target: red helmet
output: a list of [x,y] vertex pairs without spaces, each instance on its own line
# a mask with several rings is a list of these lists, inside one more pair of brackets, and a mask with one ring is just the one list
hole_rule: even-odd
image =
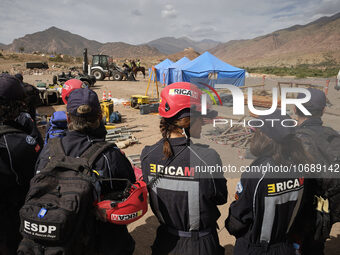
[[103,221],[121,225],[125,225],[133,222],[141,218],[146,213],[148,209],[147,198],[147,184],[143,181],[137,181],[136,183],[132,184],[129,192],[129,196],[125,200],[121,201],[105,200],[97,203],[96,206],[97,213]]
[[200,89],[196,85],[186,82],[176,82],[164,88],[161,92],[161,101],[159,107],[159,115],[165,118],[170,118],[174,116],[182,110],[189,108],[193,109],[198,112],[202,111],[201,110],[201,99],[202,93]]
[[88,87],[80,80],[78,79],[70,79],[65,82],[62,89],[62,99],[65,104],[67,104],[67,101],[69,96],[72,91],[76,89]]

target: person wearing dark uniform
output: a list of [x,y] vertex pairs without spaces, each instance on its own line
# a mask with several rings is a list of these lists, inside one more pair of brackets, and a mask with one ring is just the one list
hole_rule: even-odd
[[[255,254],[296,255],[297,245],[292,234],[295,230],[296,218],[305,200],[304,188],[306,184],[303,177],[295,176],[281,172],[265,171],[265,167],[285,166],[308,163],[309,159],[303,148],[301,142],[295,135],[295,127],[282,127],[280,122],[284,119],[291,119],[287,116],[282,116],[280,111],[275,111],[272,115],[259,118],[264,121],[263,127],[257,128],[251,142],[250,149],[252,154],[257,157],[251,165],[249,169],[256,169],[254,172],[243,173],[240,181],[237,185],[237,191],[235,195],[236,200],[231,205],[229,211],[229,215],[225,222],[225,225],[230,234],[235,236],[237,240],[235,244],[234,251],[235,255]],[[264,119],[277,119],[277,122],[267,121]]]
[[16,121],[24,106],[24,91],[19,81],[14,77],[3,73],[0,77],[0,173],[0,254],[4,255],[11,254],[16,254],[16,250],[21,239],[19,231],[20,221],[19,214],[19,210],[24,203],[25,197],[29,187],[29,183],[34,174],[34,169],[36,161],[41,149],[35,138],[26,133],[24,127]]
[[28,109],[28,112],[33,120],[35,121],[36,119],[36,108],[41,102],[40,96],[39,95],[40,93],[38,89],[34,86],[30,84],[23,81],[23,77],[22,74],[19,73],[14,76],[21,82],[24,89],[25,96],[24,101]]
[[[160,222],[155,241],[152,246],[152,254],[156,255],[161,254],[224,254],[224,248],[220,246],[216,229],[217,225],[216,221],[221,216],[217,206],[227,203],[227,193],[226,181],[222,173],[217,175],[196,171],[195,166],[210,166],[223,165],[216,151],[205,145],[194,144],[189,137],[199,138],[202,126],[201,105],[201,91],[193,84],[181,82],[172,84],[163,89],[161,93],[161,103],[159,107],[159,113],[162,117],[160,125],[163,138],[154,145],[145,147],[141,155],[143,178],[148,184],[150,203],[153,212]],[[207,111],[210,117],[217,116],[215,111]]]
[[40,132],[39,131],[35,121],[36,115],[36,108],[40,101],[39,92],[37,88],[30,84],[23,82],[23,78],[22,74],[18,73],[14,77],[18,79],[20,82],[23,88],[24,92],[24,100],[25,106],[23,110],[16,119],[16,122],[20,124],[24,129],[25,132],[29,134],[34,138],[35,138],[41,148],[43,145],[43,139]]
[[[82,88],[74,90],[70,93],[67,106],[68,130],[63,138],[53,138],[60,139],[66,155],[74,157],[78,157],[88,148],[94,143],[105,141],[106,132],[105,127],[102,122],[101,110],[97,94],[88,88]],[[128,255],[133,253],[135,244],[125,225],[117,225],[100,221],[97,221],[96,225],[95,242],[95,246],[96,254],[111,254]],[[107,178],[121,178],[128,179],[132,184],[136,181],[133,169],[130,162],[114,144],[109,149],[105,150],[103,154],[99,156],[94,165],[95,172],[102,177]],[[49,154],[49,148],[47,144],[42,151],[37,162],[36,172],[38,173],[47,165]],[[110,183],[100,185],[99,182],[96,188],[98,194],[105,195],[104,190],[110,193]]]
[[[329,143],[335,138],[340,139],[338,132],[329,127],[323,126],[322,116],[326,106],[326,96],[324,92],[318,89],[308,88],[311,95],[311,99],[302,105],[312,114],[310,115],[304,115],[299,109],[295,107],[295,112],[298,122],[297,135],[301,140],[306,151],[312,155],[314,159],[313,163],[325,165],[329,164],[331,156],[327,154],[327,148],[330,144]],[[304,217],[305,228],[306,230],[304,239],[302,243],[302,254],[315,255],[320,255],[324,254],[325,239],[328,237],[320,237],[315,238],[316,229],[317,215],[315,209],[316,205],[310,209],[308,217]],[[338,179],[314,178],[315,188],[313,191],[313,196],[317,196],[319,197],[324,195],[323,186],[328,186],[333,189],[335,185],[339,185]],[[299,94],[297,98],[303,98],[305,94]],[[335,148],[338,152],[339,155],[340,148]],[[328,231],[330,232],[331,228],[330,224]]]

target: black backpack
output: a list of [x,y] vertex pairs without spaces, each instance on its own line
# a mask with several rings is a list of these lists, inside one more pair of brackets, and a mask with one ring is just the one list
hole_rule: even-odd
[[[323,240],[328,239],[332,224],[340,221],[340,180],[336,175],[340,176],[340,134],[331,128],[327,127],[322,127],[322,132],[318,132],[309,128],[302,128],[298,130],[297,134],[303,141],[308,139],[308,143],[312,145],[306,150],[315,158],[316,164],[322,164],[333,171],[326,171],[326,173],[322,172],[320,178],[316,179],[317,186],[316,189],[316,194],[315,198],[317,214],[316,225],[316,240]],[[332,176],[328,176],[327,173],[332,174]]]
[[90,250],[90,246],[95,219],[93,208],[96,177],[92,173],[92,166],[97,157],[112,144],[101,142],[92,145],[78,158],[66,156],[61,143],[61,139],[50,139],[48,142],[50,153],[49,161],[44,169],[34,177],[32,178],[29,191],[26,197],[25,203],[20,212],[20,218],[21,222],[20,231],[24,238],[20,244],[18,250],[18,254],[46,254],[51,255],[56,254],[61,255],[72,254],[87,254]]
[[[13,187],[13,185],[18,185],[19,181],[18,183],[18,180],[21,180],[21,176],[19,176],[17,172],[9,166],[7,170],[10,171],[11,169],[11,174],[9,171],[7,174],[6,169],[0,169],[3,171],[0,171],[2,173],[0,174],[5,173],[5,175],[13,174],[16,176],[17,182],[17,183],[13,184],[11,181],[9,184],[8,180],[10,179],[6,178],[3,178],[3,176],[0,176],[0,185],[5,189],[9,187]],[[6,134],[15,133],[23,133],[27,135],[24,131],[8,125],[0,125],[0,137],[1,137]],[[8,148],[5,143],[4,145],[0,146],[2,149],[2,147],[7,149],[8,150],[10,149]],[[11,162],[11,159],[5,160],[7,159],[1,158],[4,162],[9,161],[7,162]],[[9,150],[5,156],[6,157],[8,157],[7,154],[9,155],[10,151]],[[29,181],[28,179],[26,183]]]

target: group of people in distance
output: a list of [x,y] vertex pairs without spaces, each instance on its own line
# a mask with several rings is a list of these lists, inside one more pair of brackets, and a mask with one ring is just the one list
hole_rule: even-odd
[[[206,116],[201,114],[201,90],[193,84],[182,82],[174,83],[162,89],[159,109],[160,123],[155,123],[160,129],[162,139],[155,144],[144,148],[141,154],[142,177],[148,188],[150,206],[159,223],[151,251],[135,251],[135,242],[125,225],[113,224],[98,216],[95,205],[98,197],[93,194],[93,211],[88,218],[82,220],[84,228],[74,246],[59,250],[47,241],[43,245],[21,236],[23,228],[19,213],[25,201],[32,177],[43,173],[51,160],[51,155],[55,152],[54,143],[43,144],[41,136],[37,130],[35,120],[26,103],[23,80],[4,73],[0,77],[0,220],[0,254],[50,254],[105,254],[122,255],[151,253],[155,255],[171,254],[182,255],[197,254],[206,255],[225,254],[225,249],[220,245],[219,236],[227,232],[218,232],[217,220],[222,216],[217,206],[227,203],[228,194],[227,181],[223,172],[195,172],[195,166],[214,166],[223,164],[220,155],[207,145],[194,143],[191,138],[200,138],[205,118],[215,118],[219,113],[209,108]],[[340,185],[336,178],[328,179],[323,176],[313,176],[305,173],[289,175],[260,171],[242,174],[236,188],[235,199],[231,204],[224,224],[229,233],[237,238],[233,251],[235,255],[257,254],[289,255],[302,254],[324,254],[324,245],[333,224],[338,221],[339,207],[335,201],[340,198]],[[308,88],[312,98],[303,105],[312,115],[306,117],[299,109],[295,109],[298,127],[283,127],[280,120],[290,119],[278,110],[268,116],[258,117],[265,124],[252,130],[253,134],[250,145],[250,151],[256,158],[251,165],[260,169],[264,166],[291,166],[317,164],[329,167],[340,159],[340,147],[336,152],[336,145],[340,138],[339,134],[332,129],[324,127],[321,119],[326,105],[326,97],[323,91]],[[60,140],[65,156],[77,159],[94,144],[104,142],[107,132],[103,123],[101,109],[97,94],[90,89],[81,87],[70,92],[66,99],[67,130]],[[133,167],[122,151],[112,144],[97,157],[92,166],[94,182],[95,194],[101,194],[115,188],[100,181],[109,178],[126,179],[135,184],[136,179]],[[38,224],[43,224],[46,211],[40,210]],[[265,119],[277,119],[274,125]],[[88,223],[92,220],[96,223],[90,228]]]

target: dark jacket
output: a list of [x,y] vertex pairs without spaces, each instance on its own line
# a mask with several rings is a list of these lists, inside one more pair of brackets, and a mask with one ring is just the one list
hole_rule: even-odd
[[[169,140],[175,155],[169,159],[165,159],[163,152],[163,139],[152,146],[146,146],[141,154],[143,176],[144,180],[148,182],[149,195],[151,208],[161,224],[157,231],[156,238],[152,247],[152,254],[179,254],[183,255],[188,254],[215,254],[217,255],[224,254],[224,249],[220,246],[216,229],[217,225],[216,221],[221,216],[217,206],[227,202],[227,192],[226,181],[222,173],[218,174],[212,174],[201,172],[195,167],[205,168],[208,166],[222,165],[219,155],[212,149],[207,146],[189,142],[184,138],[174,138]],[[161,177],[156,181],[155,176]]]
[[[10,254],[15,254],[19,242],[21,238],[19,231],[20,222],[19,217],[19,210],[23,204],[29,187],[29,183],[34,174],[34,167],[41,148],[33,137],[23,131],[24,129],[18,124],[13,122],[10,126],[18,129],[19,131],[15,133],[9,133],[0,135],[0,217],[0,247],[2,242],[9,248]],[[5,252],[0,250],[0,254],[6,254]],[[0,129],[5,127],[3,124]]]
[[143,176],[144,180],[148,182],[154,177],[157,170],[166,167],[167,170],[160,180],[151,188],[149,186],[151,208],[161,223],[175,229],[184,231],[199,230],[203,230],[216,227],[216,220],[221,216],[217,206],[227,202],[227,192],[226,181],[222,174],[213,176],[208,174],[195,171],[195,166],[218,165],[222,165],[219,155],[212,149],[208,148],[208,146],[190,143],[190,150],[185,138],[175,138],[169,139],[176,156],[169,160],[164,159],[163,150],[163,140],[152,146],[146,146],[143,150],[141,155]]
[[[275,176],[268,173],[264,174],[260,173],[248,173],[242,175],[240,182],[237,186],[236,196],[237,200],[232,203],[229,210],[229,215],[225,223],[225,225],[230,234],[234,235],[237,239],[234,250],[234,254],[280,254],[284,255],[295,254],[293,247],[288,235],[293,226],[295,218],[300,208],[301,203],[304,190],[304,178],[275,178]],[[255,159],[251,166],[275,165],[272,159],[268,157]]]
[[[96,240],[95,244],[97,252],[101,254],[132,254],[134,247],[134,241],[128,232],[126,226],[107,223],[97,221]],[[113,143],[112,147],[105,151],[94,164],[93,169],[97,171],[102,177],[109,178],[122,178],[129,179],[133,183],[136,181],[133,169],[129,161]],[[76,131],[67,131],[65,136],[61,138],[62,144],[66,155],[75,157],[79,156],[93,143],[104,141],[106,132],[104,126],[87,135]],[[48,145],[46,145],[41,153],[37,162],[36,171],[38,173],[42,170],[48,161],[49,151]],[[109,191],[107,187],[97,185],[97,192],[101,192],[103,195],[103,189]]]
[[21,112],[19,116],[16,118],[16,122],[21,125],[23,130],[30,135],[35,138],[41,148],[42,148],[44,143],[43,140],[42,136],[39,130],[38,129],[36,122],[34,121],[29,113],[25,112]]
[[325,160],[323,156],[320,152],[315,143],[315,137],[308,135],[303,131],[306,130],[310,130],[314,132],[316,134],[322,134],[323,132],[323,123],[321,119],[322,118],[309,118],[296,128],[296,136],[300,138],[305,149],[308,153],[310,153],[313,158],[315,162],[321,163],[325,163]]
[[28,109],[28,111],[34,121],[36,120],[36,107],[41,104],[40,94],[39,89],[38,89],[34,86],[30,84],[23,82],[23,89],[24,87],[25,96],[24,100],[26,105]]
[[[305,149],[313,158],[314,162],[310,162],[327,166],[330,162],[329,161],[330,155],[328,155],[329,150],[334,151],[329,145],[329,134],[334,132],[336,134],[338,133],[329,127],[324,127],[321,118],[312,117],[307,119],[298,127],[296,132],[298,137],[300,138]],[[302,244],[301,246],[302,254],[315,255],[320,255],[324,254],[324,241],[315,239],[318,227],[322,222],[318,218],[319,212],[315,209],[316,207],[312,200],[302,211],[299,221],[300,225],[297,229],[303,229],[304,231],[300,235],[302,238]],[[314,198],[315,195],[319,196],[323,196],[328,189],[335,189],[337,185],[339,188],[339,182],[337,178],[327,178],[327,172],[325,176],[313,174],[315,178],[309,180],[313,187],[312,189],[308,189],[309,197]],[[335,203],[330,203],[330,207],[333,208],[339,204],[339,195]]]

